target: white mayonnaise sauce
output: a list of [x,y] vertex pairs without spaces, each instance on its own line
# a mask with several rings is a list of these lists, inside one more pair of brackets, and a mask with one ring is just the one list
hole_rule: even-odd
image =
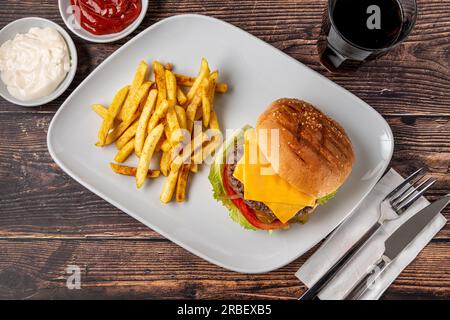
[[47,96],[52,93],[65,78],[70,69],[70,55],[64,38],[55,30],[51,28],[30,28],[27,34],[17,34],[13,40],[9,40],[2,44],[0,48],[0,66],[1,78],[11,95],[16,98],[23,101],[28,101],[41,98]]

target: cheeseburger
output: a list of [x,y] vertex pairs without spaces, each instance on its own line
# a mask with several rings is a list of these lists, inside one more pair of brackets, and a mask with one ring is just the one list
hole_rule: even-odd
[[225,142],[216,156],[210,172],[209,179],[213,187],[214,197],[226,206],[233,220],[248,229],[257,229],[270,230],[287,228],[292,223],[305,223],[312,212],[319,206],[331,199],[350,174],[354,160],[354,155],[351,142],[343,129],[340,125],[307,102],[294,99],[281,99],[272,103],[257,121],[256,128],[245,127]]

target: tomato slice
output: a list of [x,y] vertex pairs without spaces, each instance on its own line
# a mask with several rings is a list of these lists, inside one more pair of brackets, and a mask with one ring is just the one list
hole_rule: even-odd
[[288,224],[283,224],[280,220],[276,220],[269,224],[261,222],[257,217],[253,209],[248,206],[242,198],[238,197],[233,197],[236,193],[231,186],[228,180],[228,177],[226,173],[227,165],[224,165],[223,178],[223,182],[225,189],[229,196],[231,196],[231,200],[233,203],[241,212],[250,224],[259,229],[268,230],[280,229],[285,228],[289,226]]

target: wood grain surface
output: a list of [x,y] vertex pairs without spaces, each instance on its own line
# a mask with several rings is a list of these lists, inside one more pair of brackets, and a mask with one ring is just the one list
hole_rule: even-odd
[[[316,46],[325,1],[300,0],[252,1],[151,1],[147,15],[142,24],[132,35],[113,44],[97,44],[89,43],[71,34],[76,44],[80,61],[75,79],[68,91],[55,101],[39,108],[21,108],[0,98],[0,299],[130,298],[267,299],[296,299],[305,289],[293,274],[315,249],[280,270],[260,275],[241,275],[215,266],[187,252],[107,203],[81,186],[64,173],[52,160],[46,147],[46,133],[52,117],[64,100],[89,73],[108,56],[140,31],[163,18],[182,13],[199,13],[223,19],[270,43],[346,88],[370,104],[382,114],[391,126],[396,139],[392,166],[404,175],[423,165],[438,182],[428,194],[430,201],[450,192],[450,0],[418,0],[419,14],[416,27],[404,43],[376,61],[368,63],[353,73],[331,75],[318,62]],[[450,227],[448,223],[411,265],[407,267],[384,295],[383,299],[450,299]],[[55,0],[5,0],[0,7],[0,28],[16,19],[28,16],[47,17],[64,27]],[[82,290],[68,290],[65,285],[66,278],[65,269],[70,263],[82,267]],[[450,209],[446,208],[443,214],[450,219]]]

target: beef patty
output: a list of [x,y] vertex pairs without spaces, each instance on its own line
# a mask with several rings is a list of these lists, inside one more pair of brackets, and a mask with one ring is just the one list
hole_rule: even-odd
[[[241,197],[247,205],[254,210],[263,213],[266,217],[268,221],[273,221],[278,219],[270,208],[262,202],[244,199],[244,185],[237,179],[233,175],[235,169],[238,161],[240,160],[243,155],[243,145],[235,144],[234,148],[229,152],[234,152],[233,158],[230,157],[226,159],[233,159],[233,163],[227,164],[227,168],[226,173],[230,184],[235,193]],[[313,211],[315,207],[305,207],[296,213],[294,217],[289,220],[289,223],[293,223],[298,221],[301,216],[307,215]]]

